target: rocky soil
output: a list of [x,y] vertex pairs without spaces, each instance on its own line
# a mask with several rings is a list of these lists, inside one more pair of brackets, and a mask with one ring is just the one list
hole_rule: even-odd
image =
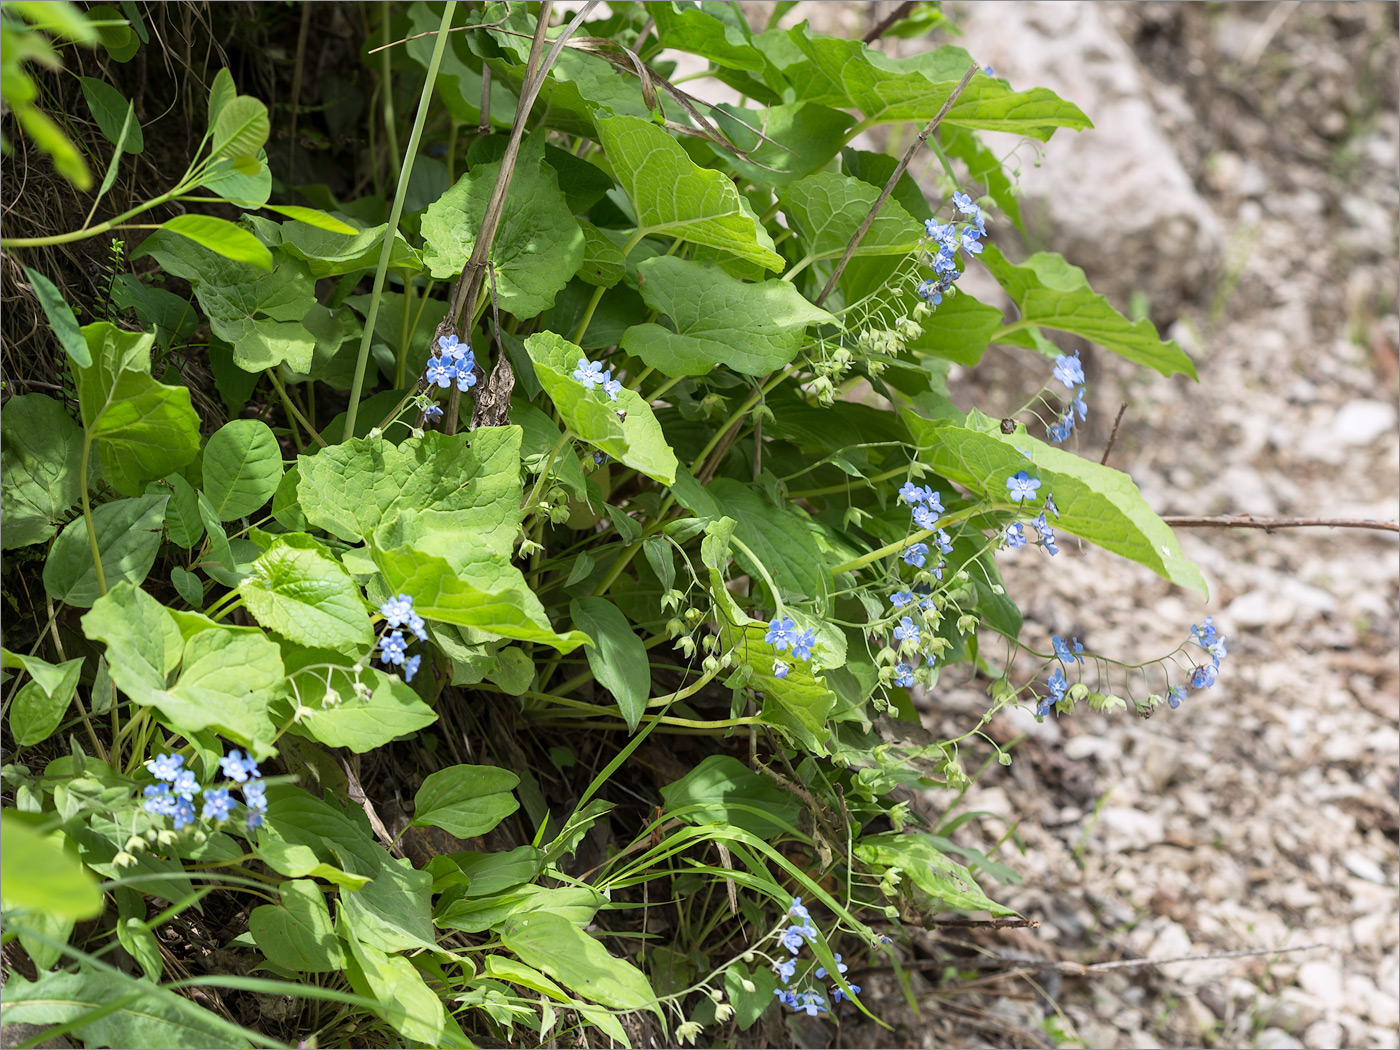
[[[1400,558],[1394,533],[1350,529],[1213,529],[1178,533],[1211,585],[1207,603],[1110,554],[1066,542],[1055,559],[1030,548],[1002,556],[1007,584],[1029,615],[1023,641],[1048,652],[1050,633],[1079,636],[1088,650],[1133,663],[1161,657],[1210,614],[1230,643],[1219,684],[1148,720],[1080,712],[1039,725],[1025,711],[1000,714],[990,734],[1002,744],[1024,736],[1007,770],[993,764],[961,807],[1010,816],[1023,851],[1007,842],[998,855],[1025,875],[999,897],[1042,926],[979,938],[982,948],[1028,965],[981,996],[992,1022],[961,1032],[968,1045],[1394,1047],[1400,1044],[1400,894],[1396,893]],[[1197,361],[1201,381],[1167,380],[1091,349],[1091,423],[1077,434],[1081,455],[1100,458],[1120,404],[1127,404],[1109,463],[1130,474],[1159,514],[1396,518],[1400,492],[1397,422],[1397,204],[1397,7],[1370,3],[1145,4],[1019,3],[950,6],[973,56],[1017,84],[1047,84],[1084,106],[1100,130],[1056,138],[1038,168],[1026,153],[1021,182],[1039,209],[1031,243],[1060,249],[1123,309],[1141,301]],[[1049,369],[1031,354],[994,354],[959,382],[967,403],[1015,403]],[[985,682],[948,674],[927,701],[927,722],[945,734],[962,733],[985,704]],[[1006,835],[1001,822],[985,818],[963,828],[965,842],[989,850]],[[1188,962],[1101,968],[1085,977],[1066,964],[1190,958]]]

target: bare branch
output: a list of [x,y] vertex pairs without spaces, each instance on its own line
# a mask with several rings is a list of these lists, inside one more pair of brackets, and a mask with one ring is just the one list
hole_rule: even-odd
[[1215,516],[1163,516],[1162,520],[1172,527],[1191,528],[1217,527],[1222,528],[1253,528],[1271,531],[1275,529],[1308,527],[1355,528],[1394,532],[1400,532],[1400,523],[1371,519],[1282,517],[1266,518],[1249,515],[1219,515]]

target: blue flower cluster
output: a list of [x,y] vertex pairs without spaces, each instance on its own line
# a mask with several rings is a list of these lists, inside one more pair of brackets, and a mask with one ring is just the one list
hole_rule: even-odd
[[[899,491],[899,498],[910,506],[914,525],[921,530],[936,530],[932,539],[941,554],[951,553],[951,540],[947,532],[936,527],[944,508],[940,494],[927,486],[917,486],[907,480]],[[931,552],[928,544],[920,542],[909,545],[901,556],[907,565],[923,569]],[[941,557],[936,566],[930,570],[937,579],[941,580],[946,563]]]
[[[1030,523],[1037,533],[1037,543],[1053,556],[1058,553],[1055,534],[1048,523],[1047,512],[1059,517],[1058,509],[1052,496],[1047,494],[1045,502],[1045,509]],[[1037,478],[1030,476],[1027,471],[1021,470],[1006,480],[1010,500],[1017,503],[1034,502],[1042,482]],[[1022,549],[1026,544],[1027,538],[1023,523],[1015,522],[1007,526],[1003,536],[1006,545],[1014,549]]]
[[[461,343],[455,334],[438,338],[440,354],[431,356],[426,371],[427,382],[446,390],[455,383],[459,391],[466,392],[478,383],[475,373],[476,361],[470,345]],[[434,418],[441,413],[440,407],[437,413],[428,412]]]
[[394,630],[386,636],[381,638],[379,645],[381,664],[402,666],[404,682],[411,682],[422,661],[422,655],[405,656],[409,642],[398,628],[405,625],[421,642],[428,639],[423,618],[414,610],[412,598],[403,593],[382,603],[379,612],[384,616],[386,627]]
[[[195,795],[202,795],[201,818],[221,822],[229,819],[239,804],[227,787],[202,787],[191,770],[184,768],[185,756],[170,753],[156,756],[145,763],[147,769],[159,782],[144,789],[144,809],[149,813],[171,817],[176,831],[193,824],[196,818]],[[220,769],[226,778],[242,788],[246,828],[253,830],[262,824],[267,805],[264,785],[256,761],[235,749],[219,759]]]
[[[797,956],[806,944],[815,940],[817,932],[811,923],[809,911],[802,903],[800,897],[794,897],[788,913],[796,921],[780,934],[780,941],[794,956],[775,965],[774,970],[785,986],[796,975]],[[804,1011],[812,1018],[828,1011],[825,998],[819,991],[782,988],[774,991],[780,1002],[794,1011]],[[835,1004],[848,997],[838,985],[831,988],[831,1002]],[[848,969],[839,953],[834,958],[838,973],[845,974]],[[815,972],[816,979],[824,979],[829,975],[825,967],[819,967]],[[859,985],[849,984],[851,991],[857,994],[862,990]]]
[[[780,651],[790,650],[793,657],[802,661],[810,661],[816,641],[814,629],[809,628],[805,631],[800,631],[792,618],[784,616],[781,620],[774,618],[769,624],[764,641]],[[781,660],[775,660],[773,673],[778,678],[785,679],[791,669],[790,665]]]
[[601,362],[591,362],[584,358],[579,358],[577,367],[573,373],[573,378],[590,391],[600,386],[608,396],[610,401],[616,402],[623,385],[620,381],[613,378],[610,370],[604,370]]
[[[1056,667],[1047,682],[1049,695],[1039,699],[1036,711],[1037,717],[1045,717],[1055,705],[1067,695],[1070,685],[1060,667]],[[1077,662],[1083,664],[1083,646],[1076,636],[1067,642],[1058,635],[1052,635],[1052,645],[1056,658],[1066,665],[1072,665]]]
[[918,295],[932,306],[940,305],[944,295],[949,293],[962,272],[958,266],[958,252],[963,251],[970,255],[980,254],[984,247],[980,239],[986,235],[985,217],[981,209],[967,194],[955,192],[951,201],[959,212],[970,217],[960,228],[957,221],[941,224],[932,218],[925,220],[925,231],[930,243],[926,250],[927,259],[936,276],[921,282],[917,289]]
[[1047,435],[1053,443],[1064,442],[1070,435],[1075,425],[1077,412],[1079,422],[1087,418],[1087,407],[1083,396],[1084,392],[1085,376],[1077,349],[1072,355],[1058,355],[1052,375],[1067,387],[1074,396],[1064,414],[1058,421],[1047,428]]
[[[1191,629],[1192,638],[1211,656],[1212,662],[1209,666],[1197,666],[1192,672],[1190,679],[1191,687],[1198,690],[1209,688],[1216,682],[1221,661],[1226,655],[1226,639],[1219,635],[1211,617],[1206,617],[1202,625],[1193,625]],[[1169,702],[1173,708],[1179,705],[1184,689],[1173,704],[1170,693]]]

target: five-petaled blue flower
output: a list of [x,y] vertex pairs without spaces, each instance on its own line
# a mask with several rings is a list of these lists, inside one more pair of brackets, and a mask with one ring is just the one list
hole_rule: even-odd
[[1200,690],[1208,688],[1214,685],[1219,675],[1215,666],[1204,666],[1195,668],[1191,675],[1190,681],[1193,688]]
[[412,597],[404,593],[400,593],[397,597],[391,598],[382,603],[379,611],[384,617],[387,625],[392,628],[401,626],[414,614]]
[[243,783],[251,777],[261,776],[256,763],[251,757],[245,757],[239,749],[233,749],[227,756],[220,758],[220,766],[223,774],[238,783]]
[[1036,711],[1037,715],[1042,717],[1048,713],[1054,705],[1064,698],[1069,688],[1069,684],[1062,673],[1060,668],[1056,667],[1048,680],[1048,686],[1050,690],[1050,695],[1042,699]]
[[144,764],[153,776],[160,780],[173,781],[185,760],[183,755],[171,753],[154,757]]
[[811,660],[811,649],[815,644],[815,630],[810,628],[804,632],[794,635],[792,641],[792,653],[798,660]]
[[903,616],[893,632],[894,637],[902,643],[912,646],[916,646],[920,639],[920,627],[908,616]]
[[1170,687],[1167,694],[1167,702],[1172,709],[1178,708],[1184,699],[1186,694],[1186,690],[1184,686],[1177,684]]
[[926,505],[919,504],[913,508],[912,516],[915,526],[921,529],[931,529],[935,528],[940,516]]
[[918,503],[923,502],[925,498],[924,494],[926,490],[923,487],[916,485],[911,481],[906,481],[899,491],[898,497],[907,504],[912,505]]
[[890,596],[890,601],[895,608],[901,608],[909,604],[913,601],[913,594],[908,591],[898,591]]
[[925,563],[929,550],[928,546],[923,543],[915,543],[906,548],[902,556],[905,563],[912,566],[921,568]]
[[185,798],[180,798],[175,804],[173,812],[171,813],[174,829],[179,830],[193,823],[197,814],[192,800]]
[[459,391],[465,392],[475,386],[477,381],[474,371],[474,361],[470,364],[464,363],[457,366],[456,381]]
[[1213,617],[1206,617],[1202,625],[1192,625],[1191,634],[1202,647],[1207,647],[1214,642],[1217,636],[1217,629],[1213,623]]
[[259,778],[254,778],[245,783],[242,787],[245,803],[252,810],[264,810],[268,807],[265,795],[266,786],[264,781]]
[[382,639],[380,643],[381,657],[381,663],[388,665],[400,665],[404,664],[407,643],[401,631],[395,630],[388,636]]
[[189,799],[200,792],[201,788],[193,771],[186,769],[178,772],[171,786],[172,795]]
[[910,664],[901,662],[894,667],[894,681],[896,685],[905,688],[912,687],[914,683],[913,669]]
[[605,382],[604,371],[601,363],[589,361],[581,357],[578,361],[578,366],[573,373],[573,378],[590,391]]
[[622,383],[618,380],[612,378],[610,371],[604,373],[602,386],[605,392],[611,401],[617,401],[620,392],[622,388]]
[[1057,657],[1066,664],[1076,662],[1083,663],[1083,646],[1077,638],[1072,638],[1072,643],[1068,643],[1058,635],[1052,635],[1052,646]]
[[972,214],[978,210],[978,206],[971,200],[970,196],[964,193],[954,191],[952,198],[952,202],[959,212],[966,214]]
[[232,799],[227,789],[212,789],[204,793],[204,802],[201,815],[206,819],[221,821],[228,819],[233,809],[237,804],[236,800]]
[[1007,479],[1006,483],[1011,500],[1018,502],[1036,499],[1037,491],[1041,484],[1040,480],[1029,475],[1025,470],[1021,470]]
[[795,959],[788,959],[775,964],[775,971],[785,985],[795,974],[797,964]]
[[420,667],[422,660],[422,654],[416,654],[410,657],[407,657],[403,665],[403,676],[405,683],[410,683]]
[[946,554],[951,553],[952,549],[951,541],[947,532],[943,529],[939,529],[932,538],[941,553]]
[[825,1001],[819,993],[812,991],[807,991],[799,994],[797,1008],[803,1010],[811,1017],[816,1017],[820,1013],[827,1012]]
[[1005,540],[1007,545],[1015,549],[1020,549],[1024,547],[1026,543],[1026,539],[1024,529],[1021,523],[1017,522],[1009,525],[1005,532]]
[[1059,355],[1056,359],[1056,363],[1053,372],[1054,377],[1072,391],[1077,387],[1085,383],[1085,376],[1077,349],[1072,355]]
[[779,939],[782,945],[795,955],[799,952],[807,940],[816,938],[816,929],[809,924],[805,923],[801,925],[792,925],[782,932]]
[[435,358],[429,361],[426,372],[427,381],[431,384],[436,383],[439,387],[444,389],[448,388],[456,377],[457,371],[456,367],[445,358]]
[[796,629],[796,623],[789,617],[784,617],[781,621],[775,618],[770,622],[765,637],[765,642],[780,650],[787,649],[794,640]]
[[810,913],[808,908],[803,904],[800,896],[793,897],[788,910],[788,915],[804,920],[810,920]]
[[143,808],[149,813],[169,816],[174,814],[176,801],[169,784],[165,783],[146,786],[143,791],[144,799]]

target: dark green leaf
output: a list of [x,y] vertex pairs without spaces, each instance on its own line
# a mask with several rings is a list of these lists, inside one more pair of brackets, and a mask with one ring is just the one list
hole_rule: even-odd
[[[144,496],[114,501],[93,509],[92,517],[106,585],[109,589],[120,582],[139,583],[145,579],[159,551],[164,513],[168,496]],[[101,595],[85,521],[80,517],[67,524],[50,549],[43,573],[45,590],[55,599],[80,607],[90,607]]]
[[490,766],[457,765],[429,774],[415,794],[413,826],[437,826],[462,839],[485,834],[518,809],[519,805],[512,793],[519,783],[519,777],[510,771]]
[[6,402],[0,421],[0,491],[3,495],[4,521],[0,536],[0,546],[9,549],[42,542],[57,532],[57,524],[81,496],[79,475],[83,437],[82,431],[58,401],[39,393],[19,395]]
[[651,689],[650,663],[646,647],[624,615],[605,598],[591,596],[573,600],[570,604],[570,614],[576,626],[590,637],[594,644],[586,650],[590,667],[596,679],[613,697],[630,729],[635,731],[646,708]]

